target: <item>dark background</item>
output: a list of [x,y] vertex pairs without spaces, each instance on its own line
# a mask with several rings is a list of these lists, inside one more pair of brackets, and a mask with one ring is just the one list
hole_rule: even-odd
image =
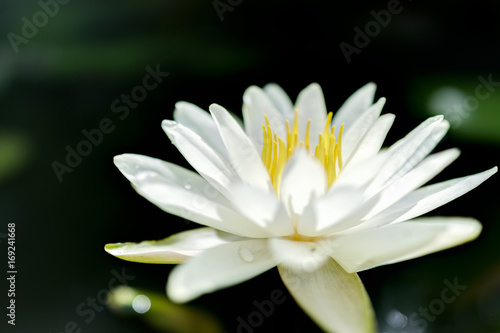
[[[432,114],[443,112],[475,95],[480,76],[500,82],[500,1],[400,1],[400,13],[391,15],[390,21],[347,61],[338,44],[344,42],[354,46],[355,26],[362,30],[375,19],[371,11],[387,10],[389,1],[233,1],[221,20],[213,3],[229,4],[226,0],[212,1],[163,0],[73,1],[59,5],[59,11],[16,51],[9,39],[9,32],[22,36],[23,16],[33,23],[33,15],[42,10],[38,2],[0,1],[0,237],[4,237],[9,223],[16,223],[16,327],[6,324],[7,282],[0,283],[1,332],[64,332],[67,323],[73,321],[82,332],[159,332],[150,326],[154,317],[101,308],[93,318],[76,313],[80,304],[107,287],[115,269],[136,277],[128,285],[162,296],[171,266],[130,263],[113,258],[102,250],[105,243],[162,238],[197,225],[163,212],[136,194],[112,163],[112,156],[123,153],[140,153],[188,166],[160,128],[162,119],[171,119],[175,101],[187,100],[207,109],[214,101],[241,115],[242,94],[248,86],[277,82],[295,99],[299,91],[313,81],[321,84],[329,110],[335,111],[352,92],[371,80],[378,85],[377,98],[384,96],[388,101],[383,111],[396,114],[396,121],[385,144],[391,144]],[[500,332],[500,213],[497,175],[479,188],[432,213],[438,215],[471,216],[480,219],[485,229],[476,242],[422,258],[360,273],[377,313],[380,332],[419,332],[424,326],[416,326],[405,319],[440,299],[445,280],[467,286],[466,290],[426,323],[425,332]],[[313,332],[320,331],[289,296],[275,269],[250,281],[195,300],[191,305],[214,316],[228,332],[237,332],[237,317],[246,318],[256,309],[252,302],[267,300],[274,289],[283,290],[286,299],[254,332]],[[500,92],[496,91],[460,116],[450,112],[453,128],[437,149],[460,147],[462,157],[435,179],[442,180],[483,171],[499,164],[500,124]],[[123,119],[111,109],[112,102],[142,83],[148,65],[171,74]],[[114,126],[78,165],[58,179],[52,163],[66,164],[67,146],[75,148],[85,137],[82,131],[96,129],[103,118],[109,118]],[[6,274],[7,242],[0,238],[0,278]],[[433,106],[433,96],[442,104],[438,111]],[[454,93],[435,95],[445,87]]]

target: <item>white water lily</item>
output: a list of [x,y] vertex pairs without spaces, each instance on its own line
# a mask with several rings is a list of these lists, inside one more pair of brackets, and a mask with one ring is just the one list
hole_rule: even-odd
[[209,113],[187,102],[177,102],[173,121],[165,120],[162,125],[166,133],[197,173],[167,162],[141,155],[127,154],[115,156],[115,164],[141,195],[165,211],[207,226],[180,233],[160,241],[108,244],[105,251],[124,260],[151,263],[183,263],[174,268],[167,282],[167,294],[174,301],[187,302],[201,295],[245,281],[276,266],[285,284],[297,302],[322,329],[329,332],[374,332],[376,328],[373,311],[367,294],[356,272],[421,256],[458,245],[476,238],[481,230],[481,224],[473,218],[455,217],[418,217],[462,195],[479,185],[497,171],[496,167],[477,174],[421,187],[455,160],[460,153],[456,148],[429,155],[448,130],[450,124],[440,116],[430,118],[387,149],[380,149],[395,118],[392,114],[379,115],[386,100],[382,98],[373,104],[375,85],[371,82],[355,92],[334,115],[327,114],[322,90],[318,84],[311,84],[300,93],[294,106],[286,93],[277,84],[269,84],[262,89],[254,86],[247,89],[243,97],[243,124],[221,106],[212,103]]

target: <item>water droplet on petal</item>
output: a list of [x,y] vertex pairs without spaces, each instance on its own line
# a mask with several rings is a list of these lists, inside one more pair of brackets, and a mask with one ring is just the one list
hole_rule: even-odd
[[189,184],[185,184],[187,185],[184,185],[184,188],[188,190],[189,190],[193,187]]
[[139,173],[138,173],[136,177],[137,180],[144,180],[151,179],[157,176],[157,173],[154,171],[143,171]]
[[246,247],[243,247],[243,246],[239,248],[238,252],[240,256],[244,261],[249,262],[251,262],[255,259],[254,254],[252,250]]

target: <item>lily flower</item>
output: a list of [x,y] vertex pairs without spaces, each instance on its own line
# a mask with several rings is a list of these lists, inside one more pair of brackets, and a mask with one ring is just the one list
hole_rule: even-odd
[[159,241],[109,244],[104,248],[111,254],[125,260],[149,263],[181,264],[172,269],[166,288],[169,298],[177,302],[187,302],[205,294],[246,281],[276,266],[288,290],[305,312],[324,330],[330,332],[375,332],[376,325],[370,300],[357,272],[418,257],[474,240],[483,228],[476,219],[463,217],[419,217],[468,192],[497,172],[496,167],[483,172],[430,185],[423,186],[459,156],[459,149],[452,149],[430,154],[449,129],[449,123],[441,115],[427,119],[403,138],[386,149],[381,148],[395,117],[392,113],[380,115],[386,99],[373,103],[376,86],[370,83],[356,91],[335,114],[327,112],[321,87],[314,82],[299,93],[295,105],[279,85],[269,84],[262,88],[251,86],[243,93],[243,122],[220,105],[211,104],[209,113],[188,102],[177,102],[173,120],[164,120],[162,126],[169,138],[196,171],[191,171],[174,164],[142,155],[125,154],[114,157],[114,162],[138,193],[165,211],[206,226],[180,233]]

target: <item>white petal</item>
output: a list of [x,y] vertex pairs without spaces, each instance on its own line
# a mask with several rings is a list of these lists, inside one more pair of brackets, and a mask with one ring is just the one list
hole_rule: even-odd
[[372,209],[378,198],[373,198],[372,200],[366,201],[362,191],[358,189],[350,187],[337,187],[334,191],[330,191],[327,195],[313,201],[304,211],[299,222],[298,233],[305,236],[314,237],[319,236],[338,231],[354,226],[359,223],[364,216]]
[[296,151],[285,165],[282,176],[280,192],[280,199],[283,203],[296,226],[298,219],[310,201],[321,196],[325,193],[327,184],[327,176],[324,168],[316,158],[311,156],[302,149]]
[[285,91],[278,85],[274,83],[270,83],[263,87],[265,92],[270,99],[273,103],[278,111],[282,114],[285,120],[293,121],[294,117],[293,104],[291,100]]
[[410,171],[431,152],[447,131],[449,127],[449,123],[443,120],[443,116],[437,116],[428,119],[411,132],[404,138],[396,143],[388,149],[388,154],[391,155],[384,166],[381,170],[368,189],[366,194],[371,195],[376,193],[402,177]]
[[370,225],[375,224],[395,223],[411,219],[417,217],[437,208],[459,197],[473,189],[497,172],[498,168],[495,167],[491,169],[477,174],[464,177],[452,179],[447,181],[423,187],[412,192],[383,212],[367,221]]
[[353,187],[366,189],[369,184],[378,173],[380,169],[386,162],[388,155],[386,151],[380,153],[375,157],[366,159],[354,165],[350,165],[344,166],[337,179],[330,187],[329,192],[335,190],[336,187],[352,186]]
[[239,178],[235,172],[230,167],[207,143],[191,130],[184,126],[173,121],[167,120],[162,121],[162,127],[172,142],[179,150],[193,168],[211,184],[223,193],[228,194],[227,187],[230,182]]
[[191,103],[181,101],[176,103],[173,116],[175,121],[188,128],[198,135],[225,160],[228,160],[228,155],[227,150],[218,131],[218,129],[211,115],[206,111]]
[[376,86],[372,81],[359,89],[348,98],[340,108],[334,116],[333,121],[333,125],[339,126],[343,123],[345,123],[345,130],[347,131],[365,112],[372,104],[373,102],[376,89]]
[[366,160],[375,156],[380,150],[389,130],[394,122],[395,116],[392,114],[385,114],[377,119],[373,125],[366,134],[360,141],[353,152],[350,156],[349,160],[345,162],[346,164],[353,165],[361,161]]
[[322,244],[330,253],[332,257],[348,272],[355,272],[386,264],[393,263],[417,257],[456,246],[476,238],[479,234],[482,228],[480,223],[474,219],[457,217],[434,217],[419,219],[343,235],[332,236],[328,243]]
[[115,164],[133,185],[136,191],[158,207],[167,212],[204,225],[245,237],[269,237],[267,232],[232,209],[228,200],[205,180],[197,174],[174,164],[145,156],[130,154],[115,156]]
[[273,253],[273,256],[279,260],[281,266],[285,266],[289,269],[312,272],[320,268],[330,258],[319,243],[311,241],[298,241],[276,237],[276,238],[269,238],[269,246]]
[[286,286],[294,298],[301,307],[325,332],[374,333],[376,328],[373,310],[369,298],[364,287],[357,274],[348,274],[333,260],[329,260],[315,272],[295,271],[285,266],[278,265],[280,274]]
[[[349,160],[363,138],[373,126],[381,114],[382,109],[385,104],[385,98],[381,98],[373,105],[367,109],[357,118],[350,125],[348,129],[344,128],[344,135],[342,139],[342,151],[343,159],[346,163],[344,164],[348,165]],[[340,126],[342,124],[335,124],[336,126]]]
[[175,186],[186,189],[198,189],[201,195],[209,197],[225,205],[229,205],[229,201],[203,178],[198,174],[173,163],[168,162],[155,158],[138,154],[122,154],[114,157],[114,163],[123,175],[133,184],[138,186],[142,183],[154,184],[155,183]]
[[202,295],[246,281],[276,266],[277,262],[272,256],[267,244],[267,240],[245,240],[226,244],[206,250],[198,256],[188,260],[183,264],[176,266],[171,273],[167,283],[167,294],[174,302],[186,302]]
[[244,92],[243,99],[243,114],[246,132],[258,151],[261,152],[263,141],[262,125],[266,123],[264,116],[265,114],[268,118],[272,131],[282,138],[286,138],[286,130],[285,121],[282,113],[279,112],[264,91],[260,88],[256,86],[251,86]]
[[315,83],[312,83],[301,91],[298,96],[294,107],[297,109],[298,117],[299,141],[304,140],[306,132],[307,124],[308,120],[311,119],[310,128],[310,143],[311,147],[315,147],[319,140],[318,135],[324,131],[327,112],[324,98],[322,90],[319,84]]
[[398,201],[412,191],[421,186],[430,180],[459,157],[460,151],[457,149],[450,149],[445,151],[431,155],[424,160],[412,170],[382,191],[380,193],[380,199],[377,204],[366,218],[369,219],[380,213],[380,212]]
[[448,121],[442,116],[438,114],[438,116],[428,118],[404,137],[398,141],[389,148],[389,151],[394,152],[400,149],[401,145],[407,144],[408,141],[415,140],[416,137],[422,136],[422,132],[429,132],[429,128],[431,130],[430,135],[424,139],[429,141],[425,143],[429,146],[428,150],[437,145],[444,136],[449,129],[450,125]]
[[245,216],[266,230],[271,234],[277,236],[287,236],[294,233],[294,229],[291,221],[283,205],[277,198],[275,193],[265,192],[255,188],[242,184],[234,184],[231,188],[232,195],[231,200],[237,210],[238,210]]
[[155,241],[143,241],[139,243],[125,243],[107,244],[104,249],[110,254],[124,260],[144,263],[167,264],[177,264],[182,262],[191,257],[198,255],[207,249],[234,241],[242,240],[243,238],[216,230],[211,228],[200,228],[178,233],[161,240]]
[[212,104],[209,109],[214,118],[230,156],[231,162],[236,172],[240,177],[242,181],[250,185],[265,191],[273,191],[272,184],[267,170],[263,163],[259,154],[249,138],[242,129],[224,108],[216,104]]

